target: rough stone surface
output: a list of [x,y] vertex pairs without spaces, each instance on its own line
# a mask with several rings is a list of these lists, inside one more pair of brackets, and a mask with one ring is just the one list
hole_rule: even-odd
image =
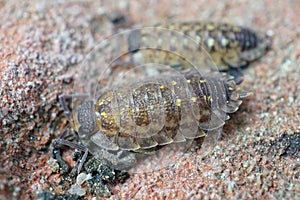
[[[63,93],[70,93],[72,88],[72,79],[77,65],[98,41],[111,33],[113,27],[104,16],[109,13],[115,23],[123,20],[110,11],[123,13],[129,20],[128,25],[151,24],[167,20],[178,21],[197,20],[220,21],[233,23],[272,33],[273,37],[272,49],[260,60],[251,64],[245,71],[243,87],[254,94],[243,104],[238,112],[232,115],[224,130],[223,136],[213,152],[202,162],[196,154],[190,154],[183,157],[174,166],[149,174],[134,174],[123,183],[111,184],[109,191],[102,174],[94,175],[102,185],[92,185],[105,190],[105,197],[110,191],[114,194],[110,199],[300,199],[300,169],[299,146],[300,124],[300,4],[298,0],[282,1],[269,0],[257,1],[236,0],[230,1],[174,1],[170,0],[154,1],[82,1],[0,1],[0,131],[0,199],[80,199],[67,192],[76,181],[76,172],[63,173],[58,160],[52,158],[51,141],[60,135],[67,124],[58,101],[58,96]],[[64,148],[62,157],[73,169],[75,164],[72,158],[72,149]],[[93,194],[88,191],[84,199],[93,199]]]

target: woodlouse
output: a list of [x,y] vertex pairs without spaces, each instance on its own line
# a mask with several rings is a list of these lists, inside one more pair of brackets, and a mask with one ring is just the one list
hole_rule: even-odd
[[75,109],[71,116],[72,127],[78,133],[81,140],[91,153],[99,158],[104,162],[116,169],[127,169],[133,166],[136,162],[135,156],[136,152],[150,151],[154,151],[165,145],[175,142],[185,142],[192,139],[206,136],[209,131],[218,131],[224,124],[225,119],[227,118],[226,113],[235,112],[240,104],[242,99],[246,97],[247,93],[242,91],[236,87],[237,83],[226,75],[211,75],[201,76],[197,73],[191,71],[184,76],[172,75],[165,77],[158,77],[140,82],[135,82],[130,85],[122,86],[112,89],[101,95],[94,100],[86,100]]
[[[137,59],[143,59],[143,62],[157,62],[171,65],[178,64],[178,59],[174,56],[170,55],[167,51],[157,51],[167,43],[166,49],[177,52],[180,54],[184,51],[189,53],[190,57],[197,57],[191,59],[200,63],[204,62],[199,53],[202,49],[198,49],[198,52],[190,49],[186,41],[179,41],[176,34],[174,36],[172,33],[166,38],[161,38],[161,32],[166,29],[180,32],[190,37],[202,46],[209,53],[213,60],[220,70],[229,70],[229,68],[238,68],[247,65],[249,62],[259,58],[271,47],[271,38],[266,34],[259,33],[247,28],[224,23],[205,22],[201,22],[177,22],[157,24],[155,30],[139,29],[130,33],[128,37],[128,50],[134,53],[138,53]],[[140,51],[141,47],[151,47],[154,51]]]

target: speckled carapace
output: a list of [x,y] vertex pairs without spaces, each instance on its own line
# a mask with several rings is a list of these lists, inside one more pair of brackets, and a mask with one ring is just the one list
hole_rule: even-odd
[[166,75],[140,81],[131,82],[130,84],[114,87],[97,96],[94,100],[88,100],[84,101],[72,112],[71,119],[73,129],[78,133],[81,140],[90,152],[105,163],[117,169],[128,169],[136,163],[136,153],[151,152],[171,143],[180,143],[190,141],[196,138],[204,137],[210,130],[217,130],[223,127],[226,119],[228,119],[227,113],[235,112],[247,94],[236,86],[241,82],[235,82],[230,75],[215,73],[201,75],[195,70],[190,70],[182,75],[174,74]]

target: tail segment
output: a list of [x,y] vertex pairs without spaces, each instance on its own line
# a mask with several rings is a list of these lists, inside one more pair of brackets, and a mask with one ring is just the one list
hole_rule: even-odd
[[249,92],[242,90],[243,89],[239,87],[239,84],[241,84],[243,80],[241,77],[234,79],[234,77],[224,73],[223,78],[224,76],[224,81],[227,99],[227,103],[226,104],[222,109],[227,113],[232,113],[238,110],[239,107],[242,102],[242,100],[246,98],[252,94],[253,93]]

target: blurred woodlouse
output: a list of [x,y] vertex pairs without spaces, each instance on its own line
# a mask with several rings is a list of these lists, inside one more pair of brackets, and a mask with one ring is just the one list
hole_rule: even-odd
[[[128,37],[128,50],[131,52],[142,54],[135,57],[139,59],[143,58],[143,62],[155,62],[167,64],[178,64],[179,61],[176,56],[170,54],[166,51],[159,51],[158,49],[165,45],[165,49],[169,49],[180,53],[189,51],[191,52],[185,53],[198,63],[203,62],[203,59],[198,52],[194,50],[190,50],[186,41],[180,41],[176,36],[171,33],[167,40],[163,40],[160,33],[166,29],[183,33],[193,39],[204,48],[197,50],[200,51],[204,49],[209,53],[214,63],[218,66],[219,70],[228,70],[231,68],[238,68],[247,65],[250,61],[254,61],[264,55],[271,45],[271,39],[269,35],[254,31],[248,28],[225,23],[205,22],[175,22],[158,24],[156,25],[157,29],[149,31],[146,29],[142,29],[131,32]],[[151,45],[152,51],[139,52],[140,47],[146,47]]]
[[[219,67],[223,65],[234,67],[239,67],[250,61],[259,57],[265,52],[269,44],[268,40],[262,39],[250,30],[224,24],[212,24],[201,25],[194,23],[188,24],[179,24],[179,31],[186,31],[188,35],[193,36],[198,40],[197,48],[191,48],[188,40],[177,35],[172,31],[162,37],[161,28],[154,32],[150,29],[145,32],[141,29],[132,31],[126,36],[127,44],[127,51],[131,54],[135,54],[145,48],[151,49],[150,54],[143,54],[146,62],[156,62],[171,65],[181,63],[184,69],[181,74],[171,74],[153,77],[143,80],[130,82],[125,85],[113,87],[92,97],[86,94],[60,95],[60,101],[67,117],[71,123],[72,128],[77,132],[83,145],[78,145],[64,139],[67,130],[56,140],[60,143],[85,152],[78,167],[79,172],[89,152],[111,167],[122,170],[127,169],[135,165],[137,161],[137,155],[154,151],[173,143],[181,143],[209,136],[209,132],[219,133],[228,117],[227,113],[235,112],[244,98],[250,94],[242,90],[237,86],[241,83],[241,79],[235,79],[229,75],[212,72],[203,74],[194,69],[185,69],[185,65],[181,61],[191,60],[201,67],[209,62],[202,51],[205,47]],[[76,107],[71,112],[66,105],[66,98],[83,98],[82,102]],[[186,58],[180,60],[169,52],[176,52]],[[167,27],[173,30],[177,30],[175,23]],[[199,48],[199,37],[203,38],[201,43],[204,48]],[[167,52],[164,56],[160,57],[162,52]],[[169,40],[165,40],[167,35]],[[155,55],[155,51],[160,52]]]

